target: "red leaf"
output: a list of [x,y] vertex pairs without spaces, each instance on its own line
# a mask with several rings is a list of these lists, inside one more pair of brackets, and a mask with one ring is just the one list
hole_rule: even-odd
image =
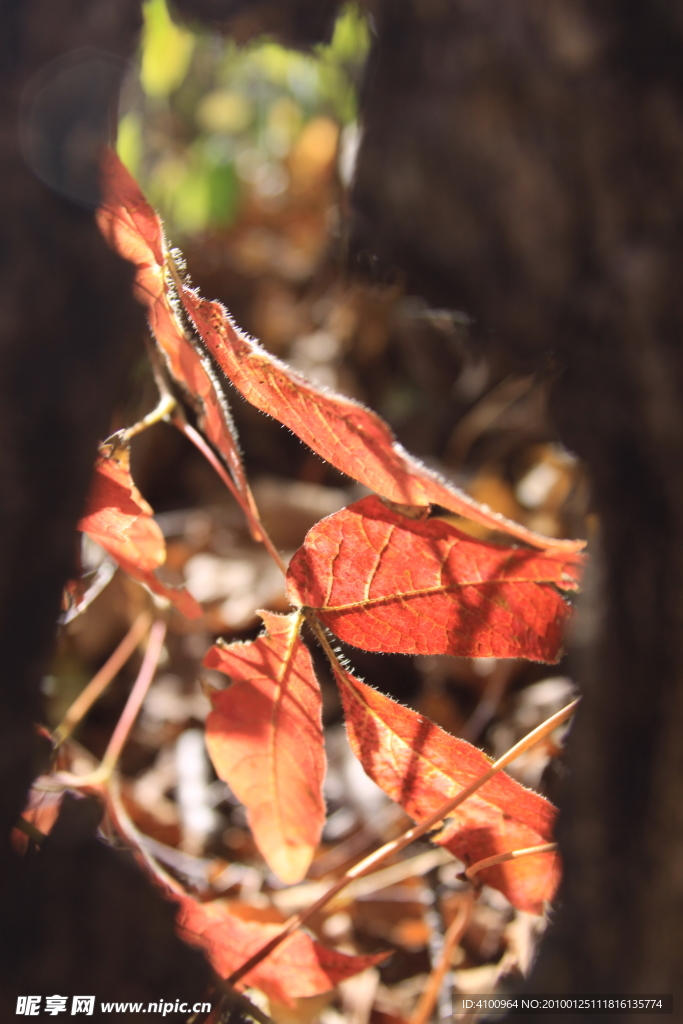
[[[323,946],[301,931],[296,931],[238,983],[239,990],[252,985],[272,998],[291,1006],[297,998],[312,996],[328,991],[347,978],[386,959],[387,953],[362,956],[351,956]],[[225,978],[281,931],[281,926],[241,920],[216,903],[199,904],[190,898],[174,896],[180,905],[177,923],[182,936],[205,950],[215,970]]]
[[[391,700],[340,668],[335,671],[341,692],[349,741],[367,774],[416,821],[426,818],[486,771],[492,763],[485,754],[465,741],[449,735],[425,717]],[[556,809],[546,800],[501,771],[449,815],[448,822],[435,841],[445,846],[468,865],[503,852],[535,846],[551,841]],[[560,862],[557,854],[538,854],[497,865],[480,872],[478,878],[503,892],[518,909],[541,914],[544,900],[552,900],[560,877]]]
[[298,613],[286,616],[260,611],[267,631],[253,642],[212,647],[204,661],[205,666],[222,671],[234,681],[228,689],[212,694],[213,709],[206,721],[207,748],[217,772],[247,808],[249,822],[257,846],[273,871],[286,883],[293,884],[304,877],[317,847],[326,816],[322,791],[325,763],[321,717],[321,695],[308,650],[299,637],[301,618]]
[[102,446],[98,456],[84,515],[77,528],[86,533],[110,553],[123,570],[137,580],[144,583],[154,592],[171,600],[182,613],[191,619],[203,615],[202,609],[186,590],[167,586],[156,577],[154,570],[165,562],[166,548],[162,532],[153,517],[153,511],[138,490],[130,474],[128,449]]
[[112,449],[103,447],[98,456],[84,515],[79,524],[79,529],[87,533],[110,553],[126,571],[150,572],[164,563],[166,555],[165,542],[160,528],[153,518],[153,510],[141,495],[130,475],[129,451],[125,448]]
[[209,350],[236,388],[257,408],[281,421],[323,458],[340,470],[393,502],[419,506],[437,504],[491,529],[506,532],[538,548],[574,551],[584,547],[583,542],[557,540],[536,534],[481,505],[412,458],[396,441],[387,424],[374,413],[346,397],[320,390],[236,329],[226,310],[218,303],[201,299],[194,291],[184,286],[179,293],[184,306]]
[[577,555],[566,557],[501,546],[472,539],[440,519],[417,521],[390,509],[377,497],[368,497],[319,522],[309,532],[302,547],[293,555],[288,574],[288,593],[292,603],[314,608],[324,623],[343,640],[365,650],[415,654],[447,654],[471,657],[519,657],[543,661],[557,661],[562,640],[562,627],[571,610],[554,588],[577,589]]
[[202,359],[183,329],[174,306],[165,267],[168,256],[161,221],[146,200],[135,181],[113,151],[108,149],[103,154],[101,171],[103,202],[98,212],[98,223],[101,231],[113,249],[136,266],[136,294],[140,302],[146,306],[151,329],[165,357],[169,371],[175,380],[181,384],[198,406],[201,426],[209,439],[223,456],[238,488],[250,500],[244,471],[234,435],[231,418],[221,388],[214,379],[208,360]]

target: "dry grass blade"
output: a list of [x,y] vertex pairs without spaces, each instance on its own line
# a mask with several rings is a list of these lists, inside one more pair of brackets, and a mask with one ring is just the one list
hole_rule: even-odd
[[551,853],[558,850],[558,844],[554,842],[508,852],[489,857],[477,862],[469,867],[465,872],[466,877],[470,879],[474,878],[477,873],[492,866],[519,858],[536,854]]
[[430,1018],[445,976],[450,966],[451,953],[460,940],[468,925],[473,904],[473,893],[468,893],[458,909],[456,916],[445,933],[442,951],[438,962],[432,971],[428,979],[424,990],[413,1013],[410,1018],[408,1024],[427,1024]]

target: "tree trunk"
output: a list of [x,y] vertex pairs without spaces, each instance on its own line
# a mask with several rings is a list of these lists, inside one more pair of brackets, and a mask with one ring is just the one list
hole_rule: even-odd
[[585,460],[592,479],[593,503],[600,520],[600,544],[573,640],[575,671],[584,696],[569,743],[570,776],[562,799],[559,835],[566,868],[558,907],[528,987],[531,992],[670,993],[683,1000],[683,334],[683,39],[679,5],[535,0],[389,0],[375,4],[377,35],[364,97],[363,135],[353,196],[355,261],[381,270],[398,266],[436,303],[463,309],[475,317],[480,336],[512,350],[527,367],[553,363],[560,374],[551,409],[565,444]]
[[132,340],[143,330],[143,314],[131,296],[132,268],[109,251],[93,220],[98,191],[96,134],[91,143],[85,133],[99,128],[99,141],[104,141],[123,66],[135,43],[139,19],[136,2],[85,5],[74,0],[4,0],[0,6],[0,222],[2,226],[0,289],[0,613],[1,648],[0,785],[0,833],[3,843],[22,809],[32,776],[33,723],[37,720],[39,685],[53,642],[61,589],[75,559],[75,526],[84,504],[98,439],[105,434]]
[[75,563],[76,525],[83,508],[99,439],[106,434],[133,342],[144,332],[144,314],[132,297],[133,268],[108,249],[96,226],[99,145],[106,140],[125,63],[135,50],[140,24],[140,0],[0,0],[0,511],[0,1018],[14,1019],[17,994],[83,993],[118,999],[199,998],[208,981],[208,964],[174,935],[174,910],[128,859],[94,839],[99,813],[88,801],[66,801],[55,829],[36,857],[16,857],[9,844],[10,830],[21,812],[36,768],[34,722],[39,719],[39,688],[53,644],[62,588]]

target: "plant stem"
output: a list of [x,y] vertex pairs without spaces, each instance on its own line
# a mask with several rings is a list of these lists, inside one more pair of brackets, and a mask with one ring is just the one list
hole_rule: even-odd
[[119,645],[69,708],[64,717],[53,733],[53,743],[56,748],[69,737],[77,725],[95,702],[105,691],[125,663],[131,656],[151,625],[151,615],[145,610],[136,619]]
[[135,852],[144,865],[146,869],[160,886],[182,895],[187,895],[182,887],[151,855],[146,848],[136,827],[130,818],[122,802],[119,782],[116,777],[112,777],[103,795],[109,817],[115,829],[124,840]]
[[117,764],[118,760],[156,672],[166,633],[166,623],[158,619],[152,626],[147,647],[139,673],[107,748],[97,773],[103,775],[105,780],[110,778]]
[[150,362],[154,379],[160,396],[174,397],[166,366],[161,355],[156,339],[150,328],[150,333],[145,338],[145,345]]
[[168,418],[175,408],[177,404],[176,398],[170,393],[166,393],[161,395],[160,399],[156,407],[138,422],[122,431],[120,436],[122,442],[128,442],[131,438],[147,429],[151,426],[159,422]]
[[67,772],[57,772],[51,778],[58,786],[78,789],[96,794],[107,800],[107,790],[111,783],[118,760],[156,672],[166,633],[166,623],[158,619],[152,627],[146,651],[137,677],[122,713],[113,732],[101,763],[92,773],[82,776],[76,776]]
[[427,1024],[430,1018],[445,976],[450,966],[451,952],[460,940],[468,925],[473,904],[472,892],[468,892],[458,909],[455,917],[445,933],[441,955],[430,975],[416,1007],[407,1024]]
[[271,556],[285,576],[287,572],[287,566],[260,521],[255,516],[246,498],[238,490],[229,474],[211,448],[199,432],[188,423],[176,417],[173,421],[177,427],[198,449],[212,466],[221,479],[226,485],[244,512],[251,526],[256,529],[261,540]]
[[528,848],[521,849],[495,855],[481,860],[470,866],[465,872],[466,878],[471,879],[479,872],[489,867],[512,860],[531,855],[555,852],[558,848],[557,842],[553,842]]
[[[531,747],[544,738],[573,714],[580,701],[577,699],[533,730],[493,764],[490,768],[459,793],[444,803],[431,815],[396,839],[391,841],[358,863],[333,884],[327,892],[305,910],[291,917],[285,924],[282,931],[227,978],[228,983],[233,985],[247,974],[293,932],[315,914],[352,881],[374,870],[389,857],[399,852],[415,840],[430,831],[458,806],[472,795],[495,775]],[[312,613],[308,613],[307,618],[333,662],[334,672],[344,672],[337,660],[321,625]]]

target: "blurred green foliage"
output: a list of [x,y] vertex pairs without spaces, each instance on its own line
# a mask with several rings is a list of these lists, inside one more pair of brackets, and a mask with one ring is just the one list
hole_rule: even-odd
[[367,24],[353,5],[346,8],[339,18],[332,43],[308,54],[285,49],[270,41],[258,41],[242,49],[214,35],[193,33],[172,21],[164,0],[147,0],[144,6],[144,29],[137,78],[128,83],[118,135],[118,152],[159,211],[175,237],[196,233],[215,226],[229,224],[236,216],[244,191],[249,188],[266,201],[285,194],[288,186],[287,156],[308,122],[322,115],[343,127],[353,124],[357,110],[357,86],[369,44]]

